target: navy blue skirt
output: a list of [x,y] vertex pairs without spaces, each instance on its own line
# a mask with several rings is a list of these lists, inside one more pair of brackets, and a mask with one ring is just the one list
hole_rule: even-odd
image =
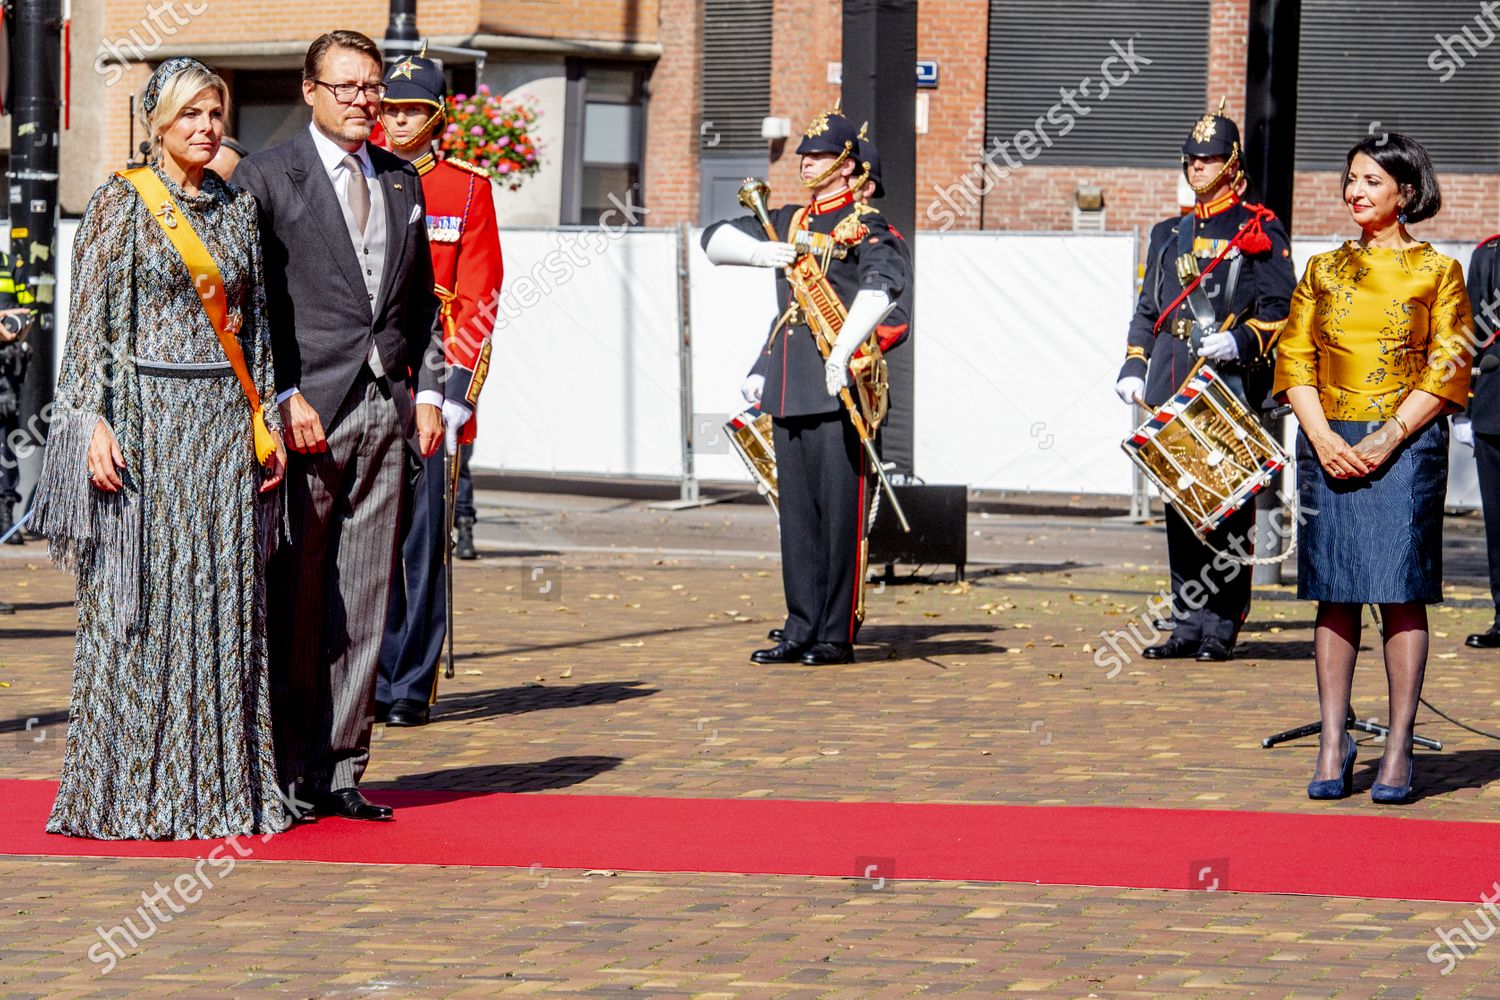
[[[1405,443],[1372,476],[1339,480],[1328,475],[1318,462],[1315,451],[1301,430],[1298,434],[1296,452],[1300,516],[1299,525],[1298,595],[1301,599],[1349,603],[1437,603],[1441,601],[1441,542],[1448,466],[1449,432],[1447,417],[1438,417]],[[1360,442],[1377,424],[1365,421],[1330,421],[1330,428],[1351,445]]]

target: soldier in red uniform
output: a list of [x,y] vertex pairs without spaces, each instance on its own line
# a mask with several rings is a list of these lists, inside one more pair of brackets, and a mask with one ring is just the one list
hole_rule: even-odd
[[[489,177],[476,166],[436,156],[433,139],[443,124],[445,82],[438,64],[423,56],[409,56],[387,70],[382,125],[391,151],[414,164],[422,181],[435,284],[445,331],[447,373],[442,408],[446,434],[446,455],[458,462],[459,448],[475,439],[475,407],[488,370],[498,291],[502,280],[502,261]],[[396,727],[426,724],[446,633],[446,595],[443,570],[447,533],[444,454],[428,457],[421,475],[408,483],[402,523],[402,571],[395,580],[382,649],[376,697],[377,720]]]

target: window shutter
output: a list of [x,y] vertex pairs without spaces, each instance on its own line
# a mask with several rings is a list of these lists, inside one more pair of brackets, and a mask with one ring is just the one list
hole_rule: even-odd
[[761,120],[769,114],[770,98],[772,26],[772,0],[705,0],[703,15],[703,56],[701,80],[702,128],[699,139],[700,150],[711,153],[765,152],[765,140],[761,136]]
[[[1040,117],[1043,146],[1031,163],[1089,165],[1176,166],[1183,137],[1206,108],[1210,0],[991,0],[986,105],[986,149],[996,139],[1009,143],[1022,131],[1036,132]],[[1089,91],[1074,94],[1074,101],[1088,113],[1080,116],[1061,101],[1060,88],[1076,91],[1087,78]],[[1103,94],[1102,62],[1114,56],[1108,72],[1118,80],[1128,72],[1129,77]],[[1118,55],[1116,46],[1139,57],[1133,72]],[[1076,123],[1066,135],[1060,135],[1070,116]],[[1006,167],[1003,157],[995,158],[998,167]],[[1025,158],[1010,150],[1017,162]]]
[[1296,144],[1297,168],[1310,170],[1343,169],[1347,150],[1366,135],[1395,131],[1407,134],[1426,146],[1439,170],[1494,171],[1500,168],[1500,27],[1482,15],[1475,0],[1302,0]]

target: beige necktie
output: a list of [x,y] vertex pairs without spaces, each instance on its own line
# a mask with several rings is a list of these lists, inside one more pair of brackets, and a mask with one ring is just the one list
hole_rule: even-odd
[[346,190],[346,197],[353,214],[357,228],[361,233],[365,231],[370,210],[370,195],[360,162],[353,153],[346,155],[342,162],[349,172]]

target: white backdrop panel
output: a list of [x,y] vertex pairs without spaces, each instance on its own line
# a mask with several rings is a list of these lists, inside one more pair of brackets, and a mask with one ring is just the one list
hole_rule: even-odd
[[[576,230],[508,230],[504,233],[505,285],[491,376],[481,399],[479,433],[472,462],[475,468],[546,473],[672,477],[681,475],[676,232],[631,232],[606,243],[602,253],[577,244],[573,252],[588,263],[581,266],[570,261],[561,241],[576,239]],[[542,290],[539,299],[529,293],[521,282],[528,278]]]
[[767,268],[712,265],[700,247],[701,230],[691,231],[689,303],[692,345],[692,385],[695,420],[695,476],[704,481],[752,481],[747,469],[718,430],[724,419],[747,408],[739,390],[766,339],[777,310],[774,272]]
[[1134,300],[1135,239],[1132,234],[1066,235],[922,234],[917,237],[915,463],[919,476],[932,483],[966,483],[976,489],[1123,494],[1131,491],[1131,466],[1118,445],[1131,428],[1128,411],[1112,393]]

